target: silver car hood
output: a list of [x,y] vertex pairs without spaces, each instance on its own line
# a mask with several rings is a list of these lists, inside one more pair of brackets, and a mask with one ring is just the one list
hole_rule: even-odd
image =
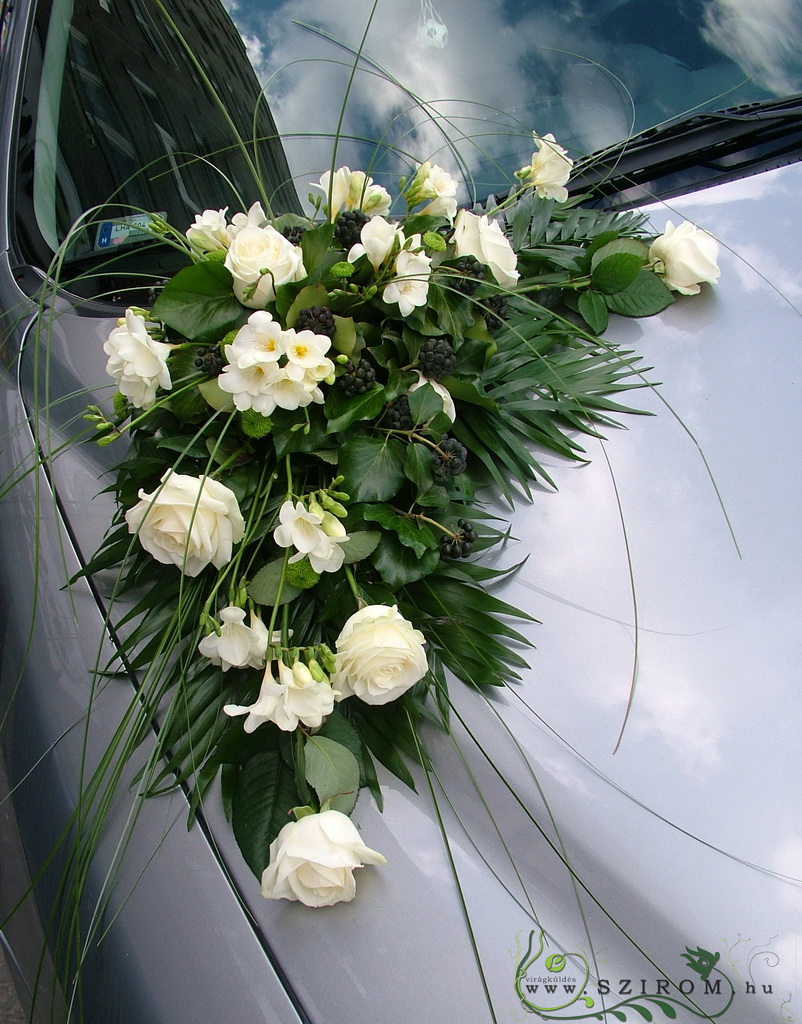
[[[134,948],[139,978],[161,978],[189,958],[204,957],[204,971],[192,971],[193,997],[173,1000],[164,1024],[218,1024],[222,996],[248,985],[249,1024],[255,1020],[473,1022],[541,1017],[557,1020],[720,1020],[740,1024],[793,1020],[802,997],[802,834],[799,684],[802,620],[799,460],[802,455],[802,243],[794,210],[802,182],[799,164],[651,208],[653,226],[690,219],[722,241],[721,283],[649,320],[616,321],[608,336],[639,353],[659,387],[633,393],[633,404],[654,415],[625,418],[601,440],[587,439],[588,464],[548,463],[559,492],[540,491],[509,514],[513,537],[497,557],[500,565],[524,564],[499,590],[505,599],[534,615],[532,667],[520,684],[487,697],[454,683],[454,737],[429,733],[435,772],[413,792],[386,776],[383,814],[364,791],[353,816],[369,846],[384,853],[389,865],[360,871],[356,901],[322,910],[262,899],[214,796],[204,806],[204,827],[186,835],[183,796],[148,802],[112,902],[122,907],[109,935]],[[88,557],[109,519],[108,497],[87,502],[110,450],[84,446],[54,463],[60,499],[77,547]],[[108,399],[101,352],[109,321],[66,315],[56,320],[52,364],[76,383],[94,381]],[[100,743],[132,696],[126,683],[108,683],[95,726]],[[72,677],[65,685],[78,715],[82,679]],[[284,975],[296,1007],[283,1004],[274,978]],[[198,927],[198,908],[226,919]],[[632,688],[631,711],[616,751]],[[155,928],[167,938],[144,941]],[[171,896],[169,878],[182,880]]]

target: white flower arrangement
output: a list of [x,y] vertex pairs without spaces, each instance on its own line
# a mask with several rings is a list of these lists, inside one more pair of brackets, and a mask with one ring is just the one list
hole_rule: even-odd
[[[108,371],[120,387],[115,416],[99,423],[103,445],[128,432],[132,447],[118,474],[117,494],[126,496],[106,548],[134,534],[131,579],[182,572],[184,591],[203,611],[176,641],[203,661],[199,676],[220,713],[195,782],[194,805],[245,734],[253,744],[233,759],[238,765],[258,751],[284,773],[273,803],[250,807],[232,772],[224,773],[226,804],[256,831],[293,813],[297,819],[270,833],[269,850],[246,847],[264,895],[320,907],[355,897],[354,868],[386,861],[364,844],[349,819],[361,787],[377,788],[374,757],[407,779],[403,752],[424,746],[419,730],[431,692],[447,694],[448,672],[475,686],[501,685],[515,678],[520,659],[508,642],[528,643],[506,620],[526,618],[484,589],[485,570],[472,556],[505,536],[481,516],[475,494],[489,485],[511,498],[513,482],[525,486],[542,472],[526,445],[539,439],[571,458],[577,445],[563,435],[559,414],[540,411],[540,375],[547,364],[556,383],[564,357],[594,365],[593,392],[558,394],[573,426],[606,420],[595,404],[602,363],[609,395],[633,387],[633,357],[597,340],[610,312],[649,316],[718,277],[716,242],[688,224],[644,240],[639,217],[602,218],[584,210],[572,260],[548,261],[537,203],[556,220],[577,212],[565,188],[573,163],[551,135],[544,135],[512,194],[497,205],[457,211],[458,181],[440,166],[424,161],[401,189],[407,216],[390,221],[391,195],[365,173],[344,167],[321,175],[313,217],[267,215],[259,202],[229,218],[227,209],[206,210],[186,232],[187,266],[168,282],[150,310],[131,309],[107,340]],[[136,633],[140,645],[161,622],[162,605],[154,599]],[[176,701],[182,701],[185,659],[174,659],[166,669]],[[556,310],[547,316],[529,299],[547,291]],[[555,409],[558,384],[553,383],[543,409]],[[187,781],[194,764],[178,772]]]

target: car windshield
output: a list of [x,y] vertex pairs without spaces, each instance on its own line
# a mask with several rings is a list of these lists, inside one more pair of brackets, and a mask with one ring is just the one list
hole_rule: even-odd
[[[311,184],[333,164],[363,169],[392,190],[417,161],[432,159],[461,179],[463,203],[509,188],[514,170],[531,162],[533,132],[552,133],[574,159],[606,149],[639,132],[683,115],[753,103],[802,92],[802,9],[760,0],[576,0],[569,4],[540,0],[487,0],[467,6],[459,0],[352,0],[347,11],[325,0],[228,0],[228,11],[216,0],[171,3],[169,13],[155,0],[44,0],[39,4],[23,109],[17,179],[18,235],[27,258],[46,264],[77,218],[89,210],[89,228],[70,237],[72,261],[135,248],[150,213],[162,214],[179,227],[207,208],[245,209],[256,197],[254,167],[265,183],[275,213],[307,208]],[[237,135],[263,140],[243,153],[232,143]]]

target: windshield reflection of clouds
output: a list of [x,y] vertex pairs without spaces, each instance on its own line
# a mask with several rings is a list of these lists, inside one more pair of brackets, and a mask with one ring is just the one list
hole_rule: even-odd
[[[721,107],[762,97],[766,91],[783,91],[796,80],[800,55],[792,32],[778,33],[783,16],[778,4],[757,10],[757,0],[715,0],[691,17],[668,5],[644,6],[644,0],[601,4],[578,3],[557,11],[551,4],[486,2],[467,13],[462,0],[438,0],[437,12],[448,33],[444,47],[424,46],[419,37],[420,0],[379,3],[367,36],[364,61],[349,99],[343,134],[361,137],[365,144],[342,140],[335,162],[367,168],[375,139],[400,152],[401,160],[374,152],[371,173],[390,187],[412,161],[431,158],[475,183],[480,195],[509,181],[509,174],[531,157],[531,131],[553,132],[574,156],[595,151],[647,127],[697,107]],[[359,45],[373,5],[372,0],[352,0],[345,18],[341,7],[326,0],[294,0],[273,4],[229,0],[228,4],[259,71],[273,115],[285,136],[303,135],[303,141],[286,143],[301,193],[332,160],[332,140],[351,69],[352,53]],[[416,108],[412,93],[433,104],[425,110]],[[450,142],[457,144],[458,160],[448,152]],[[754,82],[744,81],[766,63]]]
[[741,67],[745,75],[754,75],[759,83],[777,96],[799,92],[801,87],[800,64],[802,56],[802,12],[795,0],[712,0],[705,8],[705,38],[721,52]]

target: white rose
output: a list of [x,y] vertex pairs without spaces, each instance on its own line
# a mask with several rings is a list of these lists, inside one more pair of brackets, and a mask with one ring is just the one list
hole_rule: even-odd
[[[396,275],[385,287],[382,294],[383,300],[389,304],[398,304],[401,317],[410,315],[415,308],[426,304],[428,296],[429,280],[431,269],[431,259],[422,253],[416,253],[406,249],[398,254],[394,268]],[[412,238],[413,246],[419,238],[417,235]]]
[[171,346],[153,339],[148,333],[145,319],[128,308],[123,323],[112,331],[104,345],[104,351],[109,357],[105,371],[116,380],[120,391],[137,408],[148,409],[155,403],[157,387],[168,391],[171,387],[171,379],[167,361]]
[[229,227],[226,220],[227,208],[217,210],[205,210],[202,214],[196,215],[194,223],[186,232],[187,237],[194,247],[203,253],[226,250],[230,244]]
[[368,704],[377,705],[385,704],[399,697],[423,677],[429,668],[424,650],[425,637],[397,611],[395,606],[372,605],[363,608],[352,615],[346,622],[336,642],[336,669],[330,680],[339,700],[355,695]]
[[457,216],[453,236],[457,257],[470,256],[489,267],[498,284],[506,288],[514,287],[519,277],[519,273],[516,268],[517,258],[508,240],[497,223],[489,220],[485,215],[479,216],[462,209]]
[[352,900],[357,892],[352,870],[367,865],[384,865],[387,861],[381,854],[368,848],[362,841],[352,821],[339,811],[328,810],[317,814],[310,814],[284,826],[270,847],[270,863],[261,876],[261,891],[264,898],[300,901],[310,907],[329,906],[339,902]]
[[160,487],[151,494],[139,491],[140,502],[124,514],[130,533],[137,534],[141,546],[159,562],[178,566],[186,576],[195,577],[210,563],[219,569],[231,560],[233,545],[243,538],[245,526],[235,495],[228,487],[209,478],[198,478],[169,471],[164,474]]
[[534,187],[538,196],[545,199],[552,199],[562,203],[568,199],[568,190],[564,187],[568,180],[573,164],[565,149],[556,143],[554,135],[550,133],[542,137],[533,134],[537,150],[532,155],[532,164],[516,172],[516,176],[526,185]]
[[256,201],[249,209],[247,213],[239,212],[232,217],[232,222],[228,229],[228,233],[229,243],[244,227],[262,227],[266,225],[268,219],[262,207],[260,202]]
[[275,288],[283,284],[300,280],[306,273],[300,248],[293,245],[272,226],[262,227],[250,225],[242,228],[232,240],[224,264],[232,275],[234,292],[241,303],[251,308],[261,309],[275,298]]
[[717,263],[719,245],[712,236],[687,221],[675,228],[672,222],[668,220],[664,233],[653,242],[649,251],[649,257],[655,264],[654,268],[669,288],[685,295],[699,294],[701,283],[716,284],[721,273]]

